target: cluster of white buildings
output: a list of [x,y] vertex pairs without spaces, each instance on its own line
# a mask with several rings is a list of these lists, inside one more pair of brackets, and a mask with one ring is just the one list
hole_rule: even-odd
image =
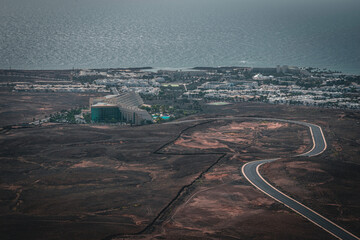
[[99,86],[111,86],[115,87],[121,92],[127,92],[132,91],[137,93],[153,95],[158,95],[160,91],[160,87],[161,85],[159,81],[161,81],[164,79],[149,79],[151,80],[145,79],[115,79],[109,78],[107,79],[103,79],[95,80],[94,83]]
[[[314,76],[307,70],[284,65],[273,68],[239,68],[237,69],[225,68],[220,69],[214,68],[199,70],[178,70],[174,69],[157,71],[154,78],[150,79],[144,79],[149,72],[133,72],[129,71],[119,72],[117,76],[101,72],[95,73],[83,72],[79,75],[90,74],[99,74],[105,78],[94,81],[96,85],[110,87],[114,87],[121,92],[133,92],[151,95],[158,95],[160,91],[160,85],[167,81],[163,78],[169,79],[173,82],[178,80],[183,81],[185,91],[182,96],[183,98],[196,99],[219,99],[237,101],[247,101],[256,100],[274,103],[314,105],[351,108],[359,108],[360,97],[346,97],[348,92],[360,92],[360,86],[354,83],[350,86],[335,85],[330,83],[342,80],[343,79],[335,74],[329,73],[315,74]],[[297,85],[297,81],[305,80],[311,82],[321,81],[321,85],[307,89]],[[197,82],[202,83],[193,90],[187,90],[186,84],[191,84]]]
[[197,89],[188,91],[183,94],[183,98],[196,99],[210,99],[208,100],[218,99],[236,101],[241,101],[256,100],[265,101],[270,103],[295,104],[321,106],[342,107],[347,108],[360,109],[360,94],[356,99],[347,97],[344,97],[343,93],[346,92],[355,91],[360,92],[360,85],[352,84],[354,85],[346,87],[342,86],[321,86],[317,88],[306,89],[299,86],[294,82],[290,85],[280,85],[266,84],[254,81],[225,81],[223,82],[207,82],[200,85]]
[[[139,74],[134,72],[129,70],[127,70],[112,72],[98,71],[94,70],[82,69],[84,70],[80,70],[78,74],[75,75],[75,77],[80,77],[95,76],[107,78],[120,78],[124,79],[129,78],[135,78],[139,77]],[[143,74],[141,73],[140,73],[141,76]]]
[[[274,68],[212,68],[200,70],[171,70],[148,71],[121,69],[110,69],[106,71],[94,70],[81,70],[73,76],[82,78],[86,81],[94,79],[93,84],[86,83],[68,82],[49,84],[49,82],[43,84],[21,83],[16,83],[14,91],[43,92],[102,92],[107,93],[111,92],[116,95],[132,92],[138,94],[158,96],[161,91],[161,86],[168,86],[177,87],[177,91],[184,91],[181,98],[213,100],[217,99],[237,101],[249,101],[254,100],[272,103],[314,105],[360,109],[360,95],[351,93],[360,93],[360,85],[354,81],[345,85],[341,85],[345,78],[331,73],[312,74],[306,70],[287,66],[278,66]],[[183,85],[184,89],[178,90]],[[307,82],[311,85],[306,86]],[[320,84],[311,84],[316,82]]]
[[16,84],[14,88],[15,91],[36,92],[64,92],[85,93],[91,93],[100,92],[107,93],[111,91],[104,86],[93,84],[71,84],[67,85],[63,84],[39,84],[19,83],[21,84]]

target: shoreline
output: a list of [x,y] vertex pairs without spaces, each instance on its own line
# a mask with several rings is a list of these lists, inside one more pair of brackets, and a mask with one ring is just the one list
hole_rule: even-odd
[[[213,71],[220,70],[243,69],[250,69],[257,68],[272,69],[276,69],[276,66],[269,67],[255,66],[207,66],[185,67],[154,67],[147,66],[143,67],[126,67],[94,68],[79,68],[65,69],[67,68],[61,69],[26,69],[10,68],[8,69],[4,68],[0,68],[0,72],[30,72],[28,73],[35,72],[64,72],[85,70],[104,71],[131,71],[135,72],[137,71],[152,72],[156,73],[158,71]],[[291,67],[302,69],[314,69],[319,71],[316,73],[323,73],[343,75],[352,76],[360,76],[360,69],[356,72],[347,72],[325,68],[311,67],[297,67],[288,65]]]

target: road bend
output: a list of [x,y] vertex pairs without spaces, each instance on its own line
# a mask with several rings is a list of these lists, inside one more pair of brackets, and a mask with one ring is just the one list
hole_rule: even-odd
[[[269,159],[267,160],[262,160],[246,163],[242,168],[242,172],[246,179],[253,185],[258,189],[267,195],[279,202],[285,205],[291,209],[309,220],[313,223],[320,227],[334,236],[340,239],[349,240],[354,240],[359,238],[316,212],[283,193],[271,185],[263,178],[259,172],[259,167],[265,164],[279,159]],[[313,124],[301,122],[291,121],[290,122],[308,126],[310,129],[313,141],[313,148],[309,151],[297,156],[305,156],[310,157],[318,155],[324,152],[327,147],[326,141],[322,131],[321,127]]]
[[[265,194],[288,207],[299,214],[306,218],[313,223],[328,232],[336,238],[347,240],[360,240],[358,237],[334,223],[318,213],[283,193],[271,185],[263,178],[259,172],[259,169],[263,164],[278,160],[279,158],[274,159],[269,159],[250,162],[242,166],[242,173],[249,182]],[[312,157],[322,153],[327,149],[327,144],[321,127],[317,125],[305,122],[272,118],[244,117],[221,117],[217,118],[211,118],[170,122],[169,124],[174,124],[207,120],[232,120],[249,119],[265,121],[275,121],[291,123],[305,126],[309,128],[312,137],[313,145],[312,149],[305,153],[296,156],[301,157]]]

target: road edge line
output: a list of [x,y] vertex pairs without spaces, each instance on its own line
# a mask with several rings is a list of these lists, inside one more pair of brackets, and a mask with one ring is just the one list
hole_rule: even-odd
[[301,156],[303,156],[309,153],[315,149],[316,145],[313,133],[311,126],[308,126],[308,127],[310,130],[311,135],[313,144],[313,147],[308,151],[304,153],[297,155],[296,156],[296,157]]
[[[359,238],[350,232],[333,222],[327,218],[303,204],[299,202],[293,198],[284,193],[277,189],[265,180],[262,176],[259,171],[259,169],[264,163],[257,165],[256,171],[259,177],[269,186],[281,194],[287,197],[297,203],[304,207],[315,214],[329,222],[342,230],[352,236],[357,239],[359,239]],[[284,204],[284,205],[288,206],[285,204]],[[289,207],[289,208],[293,209],[290,207]],[[338,237],[338,238],[342,239],[339,237]],[[308,219],[307,216],[306,218]],[[310,218],[309,220],[311,221]],[[296,211],[295,209],[294,211]]]
[[[259,190],[266,195],[270,197],[276,201],[290,209],[296,213],[300,215],[311,222],[312,223],[324,230],[330,234],[338,239],[342,239],[336,235],[325,228],[322,227],[322,226],[315,222],[310,219],[296,210],[284,203],[279,200],[271,195],[267,193],[260,188],[249,179],[244,172],[244,167],[249,163],[247,163],[243,165],[242,170],[243,175],[247,180],[249,182]],[[263,163],[258,166],[265,164]],[[271,184],[270,186],[272,187]],[[284,195],[286,196],[285,193]],[[274,161],[276,161],[275,159]]]

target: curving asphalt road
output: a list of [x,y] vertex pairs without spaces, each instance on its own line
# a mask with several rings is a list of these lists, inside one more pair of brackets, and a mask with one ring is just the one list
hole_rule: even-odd
[[[269,159],[267,160],[262,160],[258,161],[250,162],[246,164],[242,167],[242,172],[246,179],[259,190],[281,203],[285,205],[291,209],[309,220],[320,227],[339,239],[354,240],[359,238],[354,235],[346,230],[302,204],[283,193],[278,190],[271,185],[260,175],[259,170],[260,166],[266,163],[271,162],[278,159]],[[293,121],[286,121],[288,122],[304,125],[309,127],[312,136],[313,142],[313,148],[309,151],[297,156],[305,156],[310,157],[318,155],[325,151],[327,147],[326,141],[322,131],[321,127],[313,124],[301,122]],[[287,120],[280,120],[285,121]]]
[[[275,159],[262,160],[246,163],[242,168],[242,173],[249,182],[261,191],[272,198],[288,207],[331,234],[337,238],[347,240],[360,240],[358,237],[351,233],[302,204],[278,190],[267,182],[258,171],[261,165],[280,159],[278,158]],[[208,120],[229,120],[250,119],[274,121],[287,122],[302,125],[308,127],[312,136],[313,144],[312,149],[305,153],[296,156],[312,157],[322,153],[326,150],[327,144],[324,135],[320,126],[313,124],[299,121],[269,118],[247,117],[239,117],[237,118],[211,118],[170,122],[165,124],[176,124],[180,123],[201,121]]]

